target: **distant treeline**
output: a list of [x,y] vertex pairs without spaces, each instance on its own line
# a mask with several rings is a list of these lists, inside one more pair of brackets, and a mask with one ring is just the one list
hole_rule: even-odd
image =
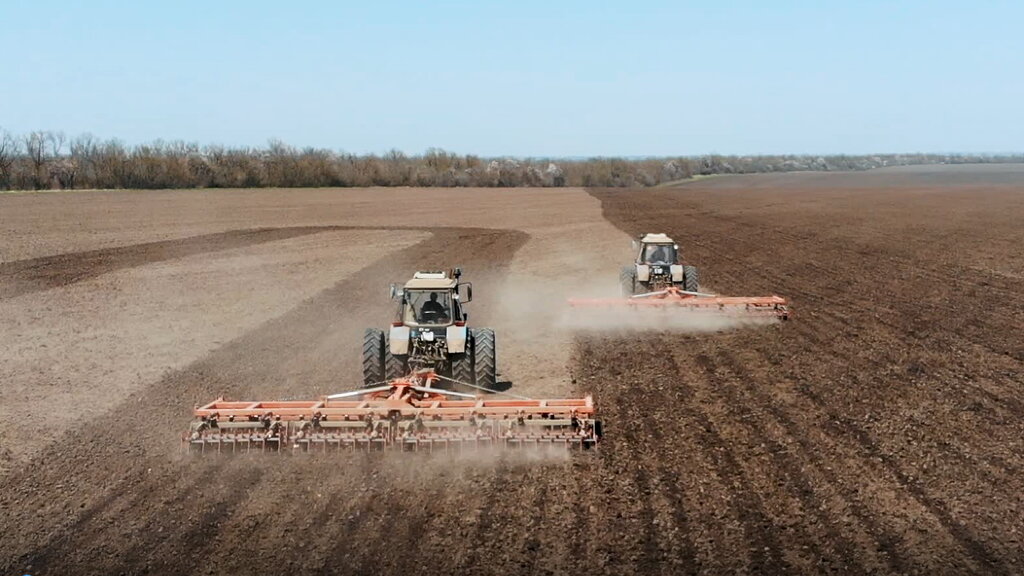
[[59,132],[38,131],[19,136],[0,130],[0,189],[127,189],[287,187],[452,186],[478,187],[561,186],[622,187],[654,185],[691,178],[696,175],[806,171],[862,170],[887,166],[948,163],[983,163],[1024,162],[1024,155],[942,155],[934,154],[721,156],[629,159],[613,158],[564,159],[485,158],[433,149],[414,157],[395,150],[382,155],[359,155],[316,148],[295,148],[275,140],[263,148],[207,146],[177,141],[128,146],[116,140],[101,140],[88,134],[70,138]]

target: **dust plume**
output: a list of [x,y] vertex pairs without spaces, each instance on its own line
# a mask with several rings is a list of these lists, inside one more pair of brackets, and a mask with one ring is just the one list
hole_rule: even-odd
[[601,333],[606,334],[666,331],[680,333],[706,333],[767,326],[779,322],[775,317],[734,315],[669,306],[664,307],[570,306],[569,298],[596,299],[622,299],[618,286],[565,287],[547,283],[528,286],[515,282],[504,284],[499,302],[502,324],[506,334],[512,332],[542,339],[581,333]]
[[565,448],[526,448],[515,450],[506,449],[499,446],[491,446],[453,453],[388,453],[381,459],[380,465],[386,469],[392,477],[406,476],[418,481],[426,477],[456,473],[473,473],[498,468],[513,468],[521,466],[560,465],[568,463],[575,452]]

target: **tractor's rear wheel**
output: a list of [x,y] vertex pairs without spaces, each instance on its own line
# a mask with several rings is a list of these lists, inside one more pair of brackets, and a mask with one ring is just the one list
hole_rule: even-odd
[[684,266],[684,290],[690,292],[699,292],[699,278],[697,268],[694,266]]
[[622,294],[623,297],[630,297],[636,294],[636,266],[628,266],[623,268],[620,274],[620,282]]
[[453,385],[457,391],[462,391],[470,393],[474,393],[475,389],[465,384],[474,384],[474,378],[472,348],[471,339],[466,342],[466,352],[453,354],[451,356],[451,361],[452,379],[458,383]]
[[492,391],[496,385],[496,347],[494,330],[488,329],[473,329],[472,334],[473,346],[472,350],[473,366],[475,385]]
[[385,370],[384,360],[385,340],[385,336],[381,330],[372,328],[367,328],[364,333],[364,338],[362,350],[362,368],[363,372],[364,386],[369,386],[378,384],[384,380]]
[[388,381],[404,377],[409,374],[406,364],[406,357],[401,355],[396,355],[391,352],[389,337],[385,335],[383,341],[383,355],[384,379]]

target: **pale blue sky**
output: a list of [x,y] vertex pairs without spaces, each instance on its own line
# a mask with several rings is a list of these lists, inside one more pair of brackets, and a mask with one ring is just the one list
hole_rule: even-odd
[[4,66],[0,75],[0,126],[17,133],[42,128],[119,138],[131,144],[161,138],[233,145],[263,145],[270,139],[353,152],[381,152],[393,148],[417,154],[432,146],[465,153],[530,156],[746,154],[755,153],[1024,152],[1024,2],[837,2],[755,1],[740,2],[458,1],[115,1],[0,0],[0,32]]

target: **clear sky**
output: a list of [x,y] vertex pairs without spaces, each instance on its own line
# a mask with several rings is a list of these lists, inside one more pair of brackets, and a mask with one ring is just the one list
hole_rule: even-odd
[[1024,2],[774,1],[515,1],[218,1],[0,0],[0,126],[17,133],[43,129],[119,138],[130,144],[158,139],[259,146],[275,137],[297,146],[314,146],[361,153],[398,149],[415,154],[433,146],[468,154],[533,156],[749,154],[753,153],[1024,152]]

